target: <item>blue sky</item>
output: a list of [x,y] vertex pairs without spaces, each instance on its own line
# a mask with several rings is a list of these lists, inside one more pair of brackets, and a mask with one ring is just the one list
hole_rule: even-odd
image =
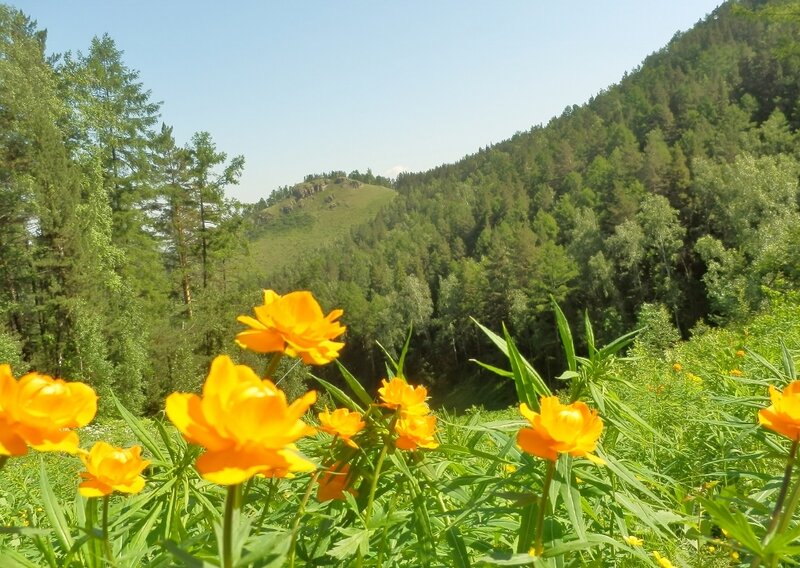
[[228,194],[251,203],[279,186],[296,183],[307,173],[371,168],[375,174],[394,175],[400,170],[419,171],[446,164],[558,115],[568,105],[581,104],[639,65],[647,55],[665,46],[677,31],[688,29],[718,5],[718,0],[475,1],[471,0],[340,1],[175,0],[9,0],[48,31],[48,52],[85,51],[94,35],[110,34],[155,101],[162,101],[162,120],[173,127],[178,143],[186,143],[195,131],[208,130],[221,151],[246,156],[245,172],[239,186],[230,188]]

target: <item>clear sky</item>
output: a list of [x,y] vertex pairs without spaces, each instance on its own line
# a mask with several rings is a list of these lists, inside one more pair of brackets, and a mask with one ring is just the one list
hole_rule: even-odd
[[393,176],[400,170],[420,171],[451,162],[560,114],[567,105],[581,104],[638,66],[647,55],[665,46],[677,31],[685,31],[717,6],[719,0],[481,0],[309,0],[287,1],[229,0],[6,0],[48,29],[48,52],[86,51],[92,36],[108,33],[124,53],[124,64],[137,71],[155,101],[162,101],[162,120],[173,127],[179,145],[187,142],[195,131],[208,130],[222,152],[245,155],[245,171],[240,184],[227,193],[245,202],[254,202],[279,186],[295,184],[307,173],[355,169]]

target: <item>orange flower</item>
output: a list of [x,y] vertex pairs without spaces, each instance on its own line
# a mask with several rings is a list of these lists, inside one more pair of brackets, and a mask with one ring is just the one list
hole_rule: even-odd
[[321,426],[321,430],[332,435],[340,437],[346,444],[353,448],[358,448],[357,444],[350,438],[363,429],[365,424],[360,413],[351,411],[345,408],[337,409],[332,412],[325,411],[321,412],[318,416]]
[[404,414],[416,415],[420,416],[429,413],[429,407],[425,401],[427,397],[427,388],[420,386],[412,387],[401,377],[395,377],[389,382],[382,380],[383,387],[378,390],[380,397],[384,402],[383,406],[393,409],[398,409]]
[[264,304],[254,308],[255,318],[247,316],[239,316],[237,320],[251,328],[237,334],[236,341],[241,347],[262,353],[281,352],[293,357],[300,357],[305,364],[324,365],[337,358],[344,343],[331,341],[345,332],[346,328],[339,323],[334,321],[342,315],[343,311],[339,309],[331,311],[327,316],[323,316],[322,309],[309,291],[298,291],[281,296],[271,290],[264,290]]
[[79,486],[79,493],[85,497],[99,497],[108,495],[115,491],[132,494],[141,491],[145,484],[145,479],[139,474],[151,463],[141,458],[141,446],[136,446],[126,449],[118,448],[101,441],[95,443],[89,452],[83,452],[79,455],[87,470],[80,475],[84,480]]
[[356,491],[352,488],[348,487],[353,481],[349,473],[349,465],[338,462],[327,469],[318,482],[317,500],[321,502],[332,500],[345,500],[344,491],[346,490],[356,496]]
[[577,457],[586,457],[592,461],[603,463],[600,459],[590,453],[594,451],[603,428],[603,423],[595,411],[589,409],[585,403],[577,402],[567,405],[562,405],[556,396],[541,398],[540,413],[533,412],[525,403],[521,404],[520,411],[533,427],[519,430],[517,441],[520,447],[527,453],[556,462],[559,453],[568,453]]
[[800,381],[793,381],[784,389],[782,393],[770,385],[769,391],[772,404],[768,407],[760,410],[758,416],[759,423],[765,427],[785,436],[794,441],[800,440]]
[[34,372],[22,376],[18,381],[14,379],[9,364],[2,364],[0,368],[0,456],[17,456],[25,454],[28,446],[40,451],[62,451],[75,454],[78,450],[79,436],[71,429],[87,425],[94,418],[97,408],[97,396],[92,388],[80,382],[67,382]]
[[166,414],[188,442],[203,446],[207,451],[197,459],[196,468],[206,480],[223,485],[238,484],[258,474],[276,477],[290,476],[293,472],[313,470],[316,466],[299,454],[294,443],[301,437],[315,434],[315,429],[299,420],[316,399],[316,393],[311,391],[289,405],[284,393],[268,380],[262,380],[246,365],[235,365],[228,356],[218,356],[212,363],[201,397],[194,394],[173,393],[166,400]]
[[400,417],[395,424],[395,430],[399,437],[395,443],[397,448],[404,450],[413,450],[419,447],[433,449],[440,445],[434,438],[436,426],[436,417],[431,415],[424,416],[409,414]]
[[676,362],[677,363],[674,363],[672,367],[675,372],[681,372],[682,368],[682,366],[680,363]]

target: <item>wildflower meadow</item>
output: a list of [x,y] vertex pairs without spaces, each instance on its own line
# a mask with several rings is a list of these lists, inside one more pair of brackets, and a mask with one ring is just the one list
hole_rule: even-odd
[[[373,393],[337,361],[346,330],[341,309],[325,314],[309,291],[280,295],[268,289],[251,316],[240,316],[239,347],[265,355],[263,373],[222,354],[213,360],[200,393],[175,392],[167,397],[162,413],[150,419],[137,418],[116,399],[111,400],[120,418],[94,422],[99,399],[89,385],[32,372],[16,378],[8,364],[0,365],[0,565],[11,567],[288,567],[653,566],[663,567],[786,566],[798,564],[800,480],[796,465],[800,435],[800,391],[792,350],[774,330],[798,315],[796,306],[787,304],[753,322],[752,330],[712,330],[669,351],[649,352],[640,337],[654,330],[638,330],[596,346],[591,322],[585,317],[579,342],[556,302],[552,305],[566,365],[553,387],[525,359],[504,327],[499,333],[475,323],[507,358],[507,368],[477,362],[500,381],[513,381],[520,404],[499,413],[476,408],[460,416],[430,407],[428,389],[403,372],[408,343],[396,358],[387,353],[385,375]],[[291,400],[273,378],[283,357],[314,366],[337,365],[341,382],[316,379],[317,385]]]

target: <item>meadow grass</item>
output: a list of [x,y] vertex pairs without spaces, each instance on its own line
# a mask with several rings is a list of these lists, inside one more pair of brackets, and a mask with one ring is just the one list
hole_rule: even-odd
[[[565,404],[578,395],[598,410],[606,425],[596,453],[607,462],[600,467],[581,457],[561,456],[553,465],[552,483],[546,480],[548,462],[520,450],[516,434],[527,422],[516,407],[491,412],[475,406],[460,415],[437,411],[437,449],[403,452],[392,447],[395,414],[373,405],[376,393],[366,393],[346,371],[339,387],[320,380],[317,385],[338,405],[363,411],[367,425],[354,449],[325,434],[299,441],[299,449],[322,466],[346,462],[351,467],[339,499],[323,502],[316,498],[321,471],[288,479],[254,478],[232,493],[236,499],[231,566],[689,566],[697,568],[790,563],[797,547],[791,543],[800,529],[793,508],[775,539],[763,534],[781,484],[790,442],[756,424],[757,411],[769,405],[767,384],[783,387],[790,378],[800,345],[800,301],[775,297],[770,311],[747,322],[722,329],[702,329],[690,340],[656,350],[641,341],[615,356],[599,345],[589,354],[572,353],[559,397]],[[112,496],[110,539],[118,566],[219,566],[226,490],[201,479],[192,465],[200,451],[186,444],[168,422],[125,418],[101,421],[81,431],[84,444],[100,439],[124,446],[141,443],[153,465],[147,473],[148,487],[138,496]],[[91,547],[101,537],[90,527],[94,502],[75,497],[80,461],[58,454],[33,454],[10,460],[0,474],[0,545],[10,566],[107,566],[109,562]],[[536,381],[535,371],[527,367],[509,337],[494,336],[509,354],[509,369],[495,380],[515,380],[523,399]],[[541,521],[542,554],[530,554],[538,517]],[[66,537],[53,525],[56,505],[70,528]],[[389,373],[402,373],[402,359],[389,363]]]

